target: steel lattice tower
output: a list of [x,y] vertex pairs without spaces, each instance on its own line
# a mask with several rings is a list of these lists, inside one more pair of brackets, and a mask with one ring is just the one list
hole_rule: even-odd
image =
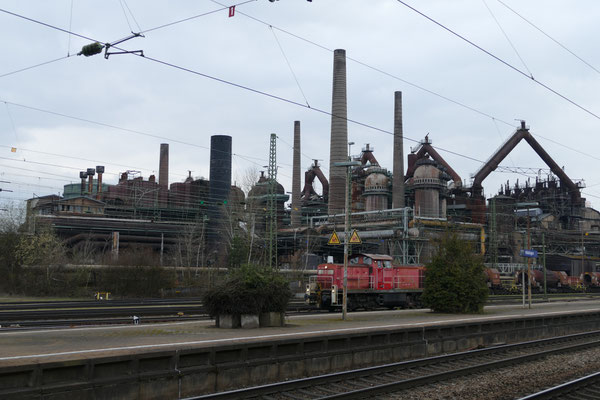
[[276,199],[277,191],[277,186],[276,143],[277,136],[273,133],[270,137],[270,148],[268,172],[268,181],[269,187],[267,209],[267,237],[269,256],[269,268],[277,268],[277,203]]

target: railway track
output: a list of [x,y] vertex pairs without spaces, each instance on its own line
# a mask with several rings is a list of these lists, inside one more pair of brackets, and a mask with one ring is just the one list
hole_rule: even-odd
[[522,398],[519,400],[541,400],[562,399],[566,398],[574,400],[578,399],[587,400],[600,398],[600,372],[599,372],[553,387],[531,395]]
[[390,364],[290,381],[194,397],[186,400],[215,399],[267,399],[271,400],[282,399],[350,399],[377,398],[417,387],[424,387],[450,379],[542,359],[551,355],[580,350],[600,345],[600,330],[588,333],[572,335],[508,345],[500,345],[489,348]]
[[[184,316],[188,319],[207,319],[206,312],[199,298],[187,298],[183,299],[157,299],[90,301],[56,301],[4,302],[0,303],[0,327],[55,327],[130,323],[133,315],[142,318],[144,323],[153,322],[164,322],[177,320]],[[548,295],[547,300],[540,295],[534,297],[534,302],[544,302],[549,300],[576,301],[600,297],[599,293],[592,294],[562,294]],[[288,307],[288,314],[322,313],[328,310],[320,310],[313,306],[308,306],[301,300],[293,300]],[[490,296],[489,304],[512,304],[521,302],[521,295],[497,295]]]
[[[147,300],[127,301],[116,300],[104,301],[72,301],[48,302],[0,303],[0,326],[2,330],[13,329],[81,326],[86,325],[130,324],[134,315],[140,318],[141,323],[168,322],[198,320],[204,320],[209,319],[200,299],[145,299]],[[291,302],[287,312],[300,313],[305,313],[309,310],[298,302]]]

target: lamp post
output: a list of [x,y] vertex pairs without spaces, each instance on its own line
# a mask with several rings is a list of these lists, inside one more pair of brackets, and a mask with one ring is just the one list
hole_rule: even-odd
[[354,142],[349,142],[348,162],[344,162],[334,163],[333,165],[337,167],[346,167],[347,171],[346,176],[345,210],[345,223],[344,246],[344,262],[343,285],[343,298],[342,319],[346,321],[347,315],[347,287],[348,265],[349,232],[350,218],[350,200],[351,168],[355,166],[359,166],[362,164],[358,161],[351,161],[350,149]]

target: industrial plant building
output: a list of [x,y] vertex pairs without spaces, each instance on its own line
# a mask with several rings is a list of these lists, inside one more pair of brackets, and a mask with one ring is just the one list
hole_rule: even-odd
[[[194,179],[191,175],[182,182],[169,183],[169,145],[161,143],[159,155],[159,176],[143,177],[136,171],[123,171],[117,184],[111,185],[101,182],[105,167],[97,166],[80,173],[81,184],[65,185],[63,197],[52,195],[28,200],[28,226],[31,231],[47,223],[72,247],[80,241],[91,240],[111,252],[116,246],[145,245],[163,253],[169,252],[188,231],[200,229],[208,261],[212,254],[227,252],[225,236],[243,235],[250,239],[250,253],[256,245],[264,252],[268,246],[275,246],[276,266],[309,267],[308,259],[342,255],[341,246],[328,246],[328,239],[334,231],[343,237],[347,192],[353,228],[363,241],[353,250],[389,254],[402,264],[426,263],[435,250],[435,240],[448,230],[471,242],[475,251],[482,254],[486,262],[501,270],[516,270],[527,261],[519,254],[526,248],[537,249],[540,255],[535,264],[541,265],[543,254],[548,268],[565,271],[572,275],[600,270],[600,213],[588,207],[581,195],[582,183],[572,181],[535,139],[524,121],[509,139],[473,175],[472,183],[467,184],[437,151],[429,134],[406,155],[403,146],[402,93],[394,92],[394,134],[389,147],[393,152],[393,166],[380,165],[373,146],[366,143],[359,155],[349,155],[346,86],[346,58],[344,49],[334,51],[329,170],[327,178],[316,160],[307,171],[300,171],[301,123],[293,122],[294,141],[291,198],[276,180],[276,166],[270,165],[268,174],[259,177],[247,196],[231,181],[232,136],[216,135],[211,137],[209,180]],[[521,141],[525,141],[548,166],[549,171],[533,181],[507,183],[493,196],[486,199],[482,183]],[[272,144],[270,159],[274,162],[274,149]],[[320,190],[315,189],[315,180],[320,182]]]

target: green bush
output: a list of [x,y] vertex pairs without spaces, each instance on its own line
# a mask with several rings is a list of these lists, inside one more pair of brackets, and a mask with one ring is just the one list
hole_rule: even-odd
[[483,260],[481,256],[475,254],[469,243],[459,239],[455,234],[448,233],[442,238],[437,251],[432,260],[427,266],[425,281],[425,289],[421,299],[425,305],[436,312],[455,313],[481,313],[488,296],[488,289],[485,281]]
[[292,294],[287,281],[277,272],[270,269],[251,265],[247,265],[231,272],[228,278],[216,286],[208,290],[203,297],[203,303],[211,316],[224,315],[258,314],[266,312],[285,312]]

